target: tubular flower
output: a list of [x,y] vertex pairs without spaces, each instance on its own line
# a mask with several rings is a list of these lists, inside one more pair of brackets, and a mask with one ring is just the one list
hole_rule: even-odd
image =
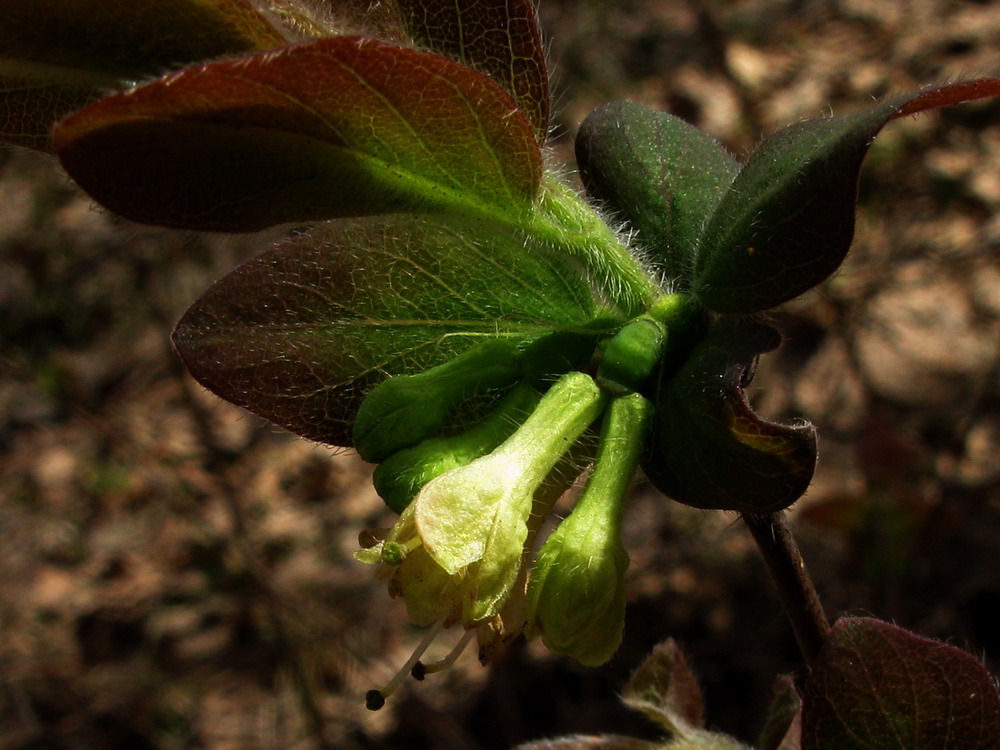
[[492,645],[519,631],[523,623],[524,564],[535,534],[559,494],[562,462],[570,460],[570,451],[605,408],[608,398],[589,375],[574,372],[563,375],[544,395],[528,418],[492,452],[431,479],[418,493],[380,544],[358,553],[360,561],[384,564],[391,594],[404,598],[411,621],[421,626],[443,621],[445,626],[460,622],[468,629],[481,629],[481,645],[487,655]]
[[624,577],[629,560],[621,540],[621,520],[629,486],[638,464],[651,417],[652,404],[639,393],[614,399],[605,415],[594,468],[582,495],[571,513],[548,538],[539,553],[530,576],[527,597],[528,637],[540,633],[546,646],[555,653],[571,656],[586,666],[598,666],[610,658],[621,643],[625,611]]

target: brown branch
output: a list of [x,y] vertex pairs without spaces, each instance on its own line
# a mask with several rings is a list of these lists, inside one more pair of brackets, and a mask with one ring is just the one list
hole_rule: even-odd
[[797,545],[793,537],[784,512],[762,515],[744,514],[743,519],[753,537],[767,565],[791,624],[800,649],[807,665],[811,668],[820,649],[830,632],[830,625]]

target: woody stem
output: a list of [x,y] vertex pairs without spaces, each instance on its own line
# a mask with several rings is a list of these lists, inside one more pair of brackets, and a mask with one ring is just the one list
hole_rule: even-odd
[[743,520],[749,529],[767,565],[795,634],[801,652],[807,665],[811,668],[830,631],[830,625],[799,549],[792,535],[785,512],[760,515],[744,514]]

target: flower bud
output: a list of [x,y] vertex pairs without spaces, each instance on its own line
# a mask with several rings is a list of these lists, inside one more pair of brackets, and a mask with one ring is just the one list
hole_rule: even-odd
[[624,622],[625,600],[624,576],[628,565],[628,557],[620,538],[621,518],[631,480],[638,464],[651,417],[652,405],[638,393],[614,399],[605,414],[594,467],[582,495],[571,513],[548,538],[537,556],[528,584],[528,637],[540,632],[546,646],[553,652],[571,656],[587,666],[596,666],[608,661],[620,644]]
[[356,415],[352,437],[355,448],[364,460],[375,463],[383,461],[398,451],[418,444],[441,428],[449,412],[470,396],[495,388],[503,388],[515,382],[520,376],[519,352],[516,345],[505,339],[488,339],[449,361],[418,374],[391,377],[378,385],[364,400]]

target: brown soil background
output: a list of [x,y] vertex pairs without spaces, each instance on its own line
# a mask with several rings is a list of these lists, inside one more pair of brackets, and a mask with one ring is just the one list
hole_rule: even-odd
[[[362,692],[386,679],[419,637],[367,569],[350,558],[360,528],[390,523],[358,459],[284,435],[205,393],[184,374],[167,341],[172,323],[209,283],[273,238],[200,236],[132,226],[96,210],[47,159],[31,153],[0,151],[0,748],[46,748],[492,750],[563,733],[617,732],[656,738],[655,727],[619,707],[615,696],[629,672],[656,641],[678,637],[704,681],[711,725],[750,740],[759,728],[774,675],[801,670],[792,638],[748,535],[733,516],[685,510],[638,483],[629,519],[630,603],[624,647],[609,665],[587,671],[532,644],[518,644],[486,670],[468,653],[451,672],[403,689],[376,715],[362,709]],[[876,140],[862,176],[858,239],[842,273],[776,315],[788,340],[762,363],[752,389],[762,412],[776,416],[805,415],[821,428],[821,462],[815,486],[793,511],[801,542],[829,612],[866,612],[969,649],[998,673],[1000,650],[1000,103],[986,101],[894,123]],[[557,94],[557,154],[568,158],[576,125],[598,103],[628,98],[684,116],[742,154],[765,134],[792,120],[857,109],[875,97],[944,79],[1000,72],[1000,5],[942,0],[543,1],[541,12],[550,42]]]

